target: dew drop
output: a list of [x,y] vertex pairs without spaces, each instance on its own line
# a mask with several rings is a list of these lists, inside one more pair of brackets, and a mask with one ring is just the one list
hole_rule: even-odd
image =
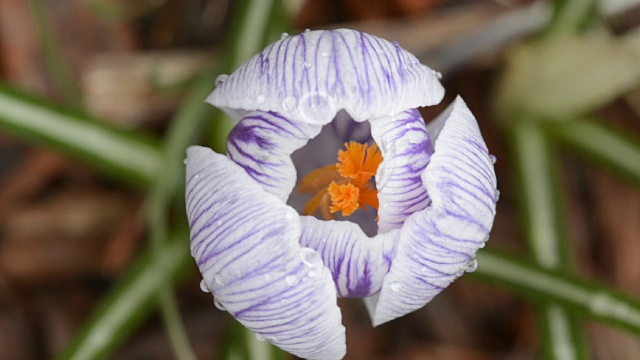
[[283,40],[289,37],[289,34],[285,32],[284,31],[281,35],[280,39]]
[[256,333],[256,338],[257,340],[263,342],[261,341],[265,341],[266,338],[262,335],[258,333]]
[[216,223],[217,226],[221,226],[222,225],[222,221],[220,220],[219,219]]
[[229,77],[229,75],[223,74],[222,74],[218,76],[215,81],[215,85],[218,86],[222,85]]
[[310,62],[305,61],[303,64],[304,66],[304,68],[309,69],[313,66]]
[[200,282],[200,288],[202,291],[206,293],[210,292],[210,290],[207,285],[204,279]]
[[490,153],[489,158],[492,164],[495,164],[497,160],[496,156],[491,154]]
[[185,158],[183,162],[186,166],[187,163],[187,159]]
[[322,52],[321,55],[323,57],[328,57],[329,55],[329,53],[327,52]]
[[474,259],[468,263],[466,268],[465,269],[466,272],[471,273],[476,271],[478,267],[478,263],[476,259]]
[[310,32],[310,29],[308,28],[306,28],[304,32],[306,33]]
[[294,219],[294,214],[291,212],[286,212],[285,216],[287,220],[291,220]]
[[487,242],[488,241],[490,237],[489,234],[486,234],[484,238],[483,237],[483,242]]
[[302,260],[304,264],[310,267],[316,267],[322,265],[322,261],[321,257],[315,250],[308,248],[302,248],[301,252]]
[[279,340],[278,337],[274,336],[270,336],[269,338],[268,336],[268,340],[273,342],[277,342]]
[[400,291],[400,290],[402,287],[403,286],[399,283],[395,282],[390,285],[391,290],[395,292]]
[[297,106],[298,105],[298,101],[295,97],[291,96],[288,96],[284,98],[282,102],[282,106],[285,111],[290,111],[294,110]]
[[298,278],[296,275],[289,275],[285,277],[285,281],[289,286],[293,286],[293,285],[297,284],[299,279]]
[[271,273],[265,273],[264,276],[265,280],[269,281],[270,279],[271,281],[272,277]]
[[223,306],[221,302],[216,299],[213,300],[215,301],[213,301],[216,308],[222,311],[226,311],[225,307]]
[[262,104],[266,101],[266,97],[262,94],[257,97],[257,102],[258,104]]
[[484,248],[486,244],[484,243],[486,242],[482,242],[479,244],[479,248]]
[[496,188],[495,195],[495,201],[499,201],[500,197],[500,190],[497,190]]
[[436,76],[439,77],[437,78],[441,80],[443,76],[441,72],[436,72]]
[[426,266],[422,266],[424,267],[421,267],[420,271],[424,273],[425,272],[427,272],[428,268]]
[[314,278],[318,275],[318,271],[314,270],[313,270],[309,272],[308,275],[310,278]]
[[218,285],[223,286],[226,284],[226,280],[224,276],[220,274],[217,274],[214,278],[215,281]]

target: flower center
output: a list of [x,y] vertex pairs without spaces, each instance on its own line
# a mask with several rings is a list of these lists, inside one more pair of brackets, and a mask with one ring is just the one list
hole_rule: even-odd
[[378,210],[378,203],[377,190],[370,180],[374,177],[380,164],[383,160],[383,156],[376,145],[363,144],[353,141],[345,144],[346,150],[339,150],[337,163],[316,170],[307,175],[301,182],[297,190],[304,193],[315,194],[304,208],[305,215],[314,215],[319,209],[326,220],[333,219],[336,212],[342,212],[342,216],[349,216],[359,209],[365,209],[369,206]]

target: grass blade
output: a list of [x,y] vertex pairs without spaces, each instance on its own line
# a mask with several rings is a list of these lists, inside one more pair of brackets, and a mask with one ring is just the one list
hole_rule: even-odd
[[480,265],[475,273],[471,274],[487,282],[503,286],[511,291],[538,302],[554,302],[574,310],[580,314],[613,326],[627,330],[636,334],[640,334],[640,301],[636,300],[621,292],[595,282],[582,279],[562,273],[544,269],[527,261],[486,249],[477,254],[477,259]]
[[[522,120],[512,126],[512,149],[514,154],[519,188],[522,219],[525,226],[525,234],[531,249],[532,256],[539,265],[545,269],[572,272],[574,263],[568,244],[565,216],[567,207],[565,203],[566,193],[560,190],[560,184],[557,180],[557,166],[552,146],[537,122]],[[540,303],[537,309],[538,327],[542,334],[540,343],[547,358],[578,359],[589,358],[582,323],[565,309],[553,303]]]
[[619,131],[603,125],[601,121],[586,119],[584,120],[571,120],[552,122],[546,126],[545,130],[562,142],[580,153],[584,154],[587,159],[595,161],[630,180],[640,187],[640,139],[633,138]]
[[111,351],[123,342],[137,326],[141,324],[151,313],[160,290],[165,286],[179,282],[186,270],[193,266],[193,261],[187,244],[189,238],[188,231],[185,229],[171,234],[170,239],[157,248],[148,250],[127,272],[116,288],[106,299],[85,325],[70,347],[57,359],[64,360],[82,360],[91,359],[95,360],[107,358]]
[[42,0],[29,0],[30,5],[37,29],[42,51],[46,66],[50,73],[53,80],[63,95],[67,103],[77,108],[82,108],[82,99],[81,92],[70,69],[65,62],[62,52],[55,38],[55,33],[48,17],[47,10],[46,1]]
[[113,129],[93,121],[87,121],[88,116],[64,110],[49,103],[18,92],[0,83],[0,130],[18,138],[53,148],[74,158],[82,160],[110,175],[130,183],[141,185],[148,184],[157,174],[160,168],[160,154],[157,144],[151,137],[140,134],[127,133]]

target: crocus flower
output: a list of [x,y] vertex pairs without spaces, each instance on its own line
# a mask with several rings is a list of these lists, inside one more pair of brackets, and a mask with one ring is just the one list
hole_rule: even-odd
[[[475,252],[485,244],[493,222],[498,194],[493,164],[474,117],[460,97],[441,115],[427,126],[416,108],[440,103],[444,94],[437,72],[424,65],[397,44],[357,31],[343,29],[331,31],[309,31],[282,39],[264,49],[229,76],[223,76],[207,100],[239,121],[229,136],[227,157],[202,146],[188,148],[186,176],[186,203],[191,232],[191,250],[203,276],[203,288],[212,292],[217,306],[227,311],[258,336],[299,357],[313,359],[341,359],[346,353],[346,340],[336,297],[364,298],[375,326],[419,309],[466,271],[475,270]],[[372,141],[360,142],[338,138],[339,148],[329,149],[335,161],[299,180],[291,154],[321,133],[322,127],[347,115],[357,123],[369,122]],[[369,214],[377,227],[368,237],[361,226],[346,217],[353,213]],[[304,209],[296,209],[286,203],[297,190],[310,192],[312,199]],[[304,158],[302,168],[320,154],[316,152]],[[352,135],[353,131],[333,131],[334,135]]]

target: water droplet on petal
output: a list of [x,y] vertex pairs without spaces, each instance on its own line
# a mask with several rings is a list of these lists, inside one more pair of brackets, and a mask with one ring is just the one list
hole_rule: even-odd
[[483,237],[483,242],[487,242],[488,241],[490,237],[489,234],[486,234],[484,238]]
[[289,37],[289,34],[285,32],[284,31],[281,35],[280,39],[283,40]]
[[395,292],[400,291],[402,287],[403,286],[399,283],[395,282],[390,285],[391,290]]
[[216,79],[215,82],[216,87],[222,85],[229,77],[229,75],[224,74],[220,74]]
[[187,163],[187,159],[184,159],[183,163],[186,165]]
[[499,201],[500,197],[500,190],[497,190],[496,188],[495,195],[495,201]]
[[308,275],[311,278],[315,278],[317,276],[319,272],[314,270],[313,270],[309,272]]
[[305,61],[303,64],[306,69],[310,69],[313,65],[309,62]]
[[266,338],[262,335],[258,333],[256,333],[256,339],[259,341],[264,341]]
[[420,271],[424,273],[425,272],[427,272],[428,268],[426,266],[422,266],[420,270]]
[[224,307],[221,302],[216,299],[213,300],[215,301],[213,301],[216,308],[222,311],[226,311],[225,307]]
[[298,105],[298,101],[295,97],[291,96],[288,96],[284,98],[282,102],[282,106],[285,111],[291,111],[295,109]]
[[214,278],[215,281],[218,285],[223,286],[226,284],[226,278],[221,274],[217,274]]
[[482,242],[479,244],[479,248],[484,248],[486,244],[484,243],[486,242]]
[[478,267],[478,263],[476,259],[474,259],[468,263],[466,268],[465,269],[466,272],[471,273],[476,271]]
[[302,260],[304,264],[310,267],[316,267],[322,265],[322,261],[321,257],[315,250],[308,248],[302,248],[301,252]]
[[323,57],[328,57],[329,55],[330,54],[326,52],[322,52],[321,55]]
[[210,292],[210,290],[207,285],[204,279],[200,282],[200,288],[202,291],[206,293]]
[[496,156],[491,154],[490,153],[489,157],[492,164],[495,164],[497,160]]
[[259,95],[257,98],[257,102],[258,104],[262,104],[266,101],[266,97],[263,95]]
[[310,32],[310,29],[308,28],[306,28],[304,32],[306,33]]
[[288,211],[289,212],[286,212],[285,216],[287,220],[291,220],[294,219],[294,214],[292,212]]
[[268,339],[273,342],[277,342],[279,340],[278,337],[274,336],[270,336]]
[[221,226],[222,225],[222,221],[220,220],[219,219],[216,223],[217,226]]
[[289,286],[293,286],[293,285],[297,284],[299,279],[298,278],[296,275],[289,275],[285,277],[285,281]]
[[264,276],[265,280],[269,281],[270,279],[271,281],[272,277],[271,273],[265,273]]

